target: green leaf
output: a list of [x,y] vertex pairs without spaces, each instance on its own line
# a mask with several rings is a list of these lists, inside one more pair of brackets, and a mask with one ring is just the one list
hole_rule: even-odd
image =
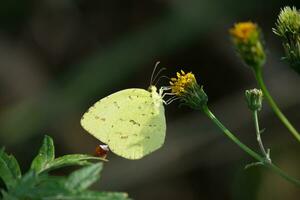
[[13,196],[12,196],[5,191],[2,190],[1,192],[3,200],[17,200],[19,199],[15,197]]
[[7,188],[13,187],[16,183],[16,181],[10,171],[8,167],[6,162],[1,158],[0,159],[0,177],[3,181],[5,184]]
[[7,165],[9,168],[14,178],[18,179],[21,178],[21,171],[19,165],[17,161],[13,155],[9,155],[4,152],[3,151],[0,155],[0,156],[7,164]]
[[44,171],[44,170],[48,168],[48,164],[52,161],[54,160],[55,155],[54,150],[54,146],[52,138],[46,135],[45,135],[42,146],[41,147],[39,151],[39,153],[34,159],[32,162],[31,167],[30,169],[34,170],[36,173],[40,173]]
[[16,197],[19,199],[23,199],[29,194],[31,194],[31,192],[36,184],[38,180],[38,176],[37,175],[34,171],[31,170],[25,174],[17,183],[14,187],[8,190],[9,195]]
[[105,159],[84,154],[76,154],[66,155],[55,159],[54,150],[54,146],[52,138],[46,135],[44,138],[42,147],[40,148],[39,153],[35,158],[32,163],[31,165],[31,169],[35,170],[38,174],[39,173],[67,166],[78,165],[82,166],[91,164],[93,164],[87,161],[90,160],[101,160],[106,161]]
[[49,171],[55,169],[67,166],[79,165],[80,166],[88,165],[93,164],[87,160],[99,160],[106,161],[105,159],[84,154],[69,154],[71,155],[66,155],[55,159],[48,164],[46,169],[45,170]]
[[102,163],[98,163],[85,167],[70,174],[68,178],[63,177],[51,176],[47,174],[41,174],[37,175],[34,171],[31,171],[23,176],[23,177],[15,187],[6,194],[7,198],[6,200],[27,199],[34,200],[64,200],[68,199],[77,200],[127,200],[127,194],[123,193],[97,192],[85,190],[91,184],[99,177],[99,173],[102,167]]
[[65,184],[66,178],[62,177],[49,176],[46,174],[40,174],[38,175],[32,170],[23,176],[23,177],[18,183],[15,187],[8,191],[8,194],[12,197],[14,197],[18,199],[38,200],[43,199],[44,196],[53,196],[61,194],[66,194],[71,192],[65,187]]
[[67,178],[59,176],[51,176],[46,173],[38,174],[33,170],[31,170],[23,176],[23,178],[18,181],[15,187],[11,188],[8,192],[2,191],[3,200],[30,200],[64,200],[68,199],[77,200],[128,200],[126,193],[110,192],[100,192],[85,190],[99,178],[99,174],[102,168],[102,163],[95,163],[95,164],[87,166],[76,171],[70,174]]
[[62,177],[58,177],[45,175],[44,176],[40,174],[35,181],[34,185],[30,186],[32,187],[25,188],[27,192],[23,193],[25,192],[19,193],[20,189],[18,189],[18,193],[17,194],[19,198],[32,199],[43,199],[43,197],[48,196],[54,196],[62,194],[70,193],[70,192],[65,186],[65,182],[66,178]]
[[82,192],[74,194],[58,194],[54,196],[44,196],[43,200],[63,200],[67,199],[78,200],[129,200],[128,196],[126,193],[108,192],[102,192],[84,191],[86,192]]
[[0,177],[4,182],[8,189],[9,188],[13,187],[16,184],[17,180],[21,178],[21,173],[18,162],[17,161],[13,155],[9,155],[5,153],[3,149],[0,152]]
[[80,169],[70,174],[65,184],[66,186],[66,188],[68,188],[72,191],[81,191],[87,188],[96,181],[100,178],[100,172],[102,169],[102,163],[96,163],[91,165]]

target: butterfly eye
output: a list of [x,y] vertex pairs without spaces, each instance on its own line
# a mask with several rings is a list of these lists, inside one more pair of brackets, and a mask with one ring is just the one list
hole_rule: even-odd
[[102,158],[106,158],[109,151],[109,149],[108,145],[98,145],[95,150],[95,155]]

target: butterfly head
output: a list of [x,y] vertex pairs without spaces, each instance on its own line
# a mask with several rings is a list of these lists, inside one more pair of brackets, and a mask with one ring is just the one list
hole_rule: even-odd
[[150,85],[148,89],[149,92],[152,93],[157,93],[157,87],[154,85]]

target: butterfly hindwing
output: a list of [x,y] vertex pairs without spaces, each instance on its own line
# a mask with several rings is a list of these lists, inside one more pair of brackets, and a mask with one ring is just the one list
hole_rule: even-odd
[[109,145],[110,149],[116,154],[129,159],[138,159],[161,147],[164,142],[166,127],[163,104],[161,99],[156,99],[152,97],[152,93],[143,89],[126,89],[112,94],[95,103],[83,117],[81,121],[82,126],[91,134],[101,141]]

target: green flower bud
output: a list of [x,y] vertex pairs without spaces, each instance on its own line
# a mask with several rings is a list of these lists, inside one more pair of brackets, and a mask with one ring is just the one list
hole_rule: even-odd
[[235,24],[234,27],[229,30],[230,34],[231,34],[232,40],[237,52],[243,61],[249,66],[257,70],[257,68],[262,66],[265,63],[266,57],[263,45],[262,46],[261,32],[257,24],[250,22],[241,22]]
[[283,57],[284,61],[285,59],[293,69],[300,74],[300,12],[295,7],[289,8],[291,7],[284,7],[281,11],[278,17],[276,25],[276,28],[273,28],[273,32],[281,38],[285,53],[285,57]]
[[246,90],[245,93],[246,100],[248,105],[248,108],[253,111],[260,111],[262,107],[263,94],[261,90],[256,88],[254,89]]

